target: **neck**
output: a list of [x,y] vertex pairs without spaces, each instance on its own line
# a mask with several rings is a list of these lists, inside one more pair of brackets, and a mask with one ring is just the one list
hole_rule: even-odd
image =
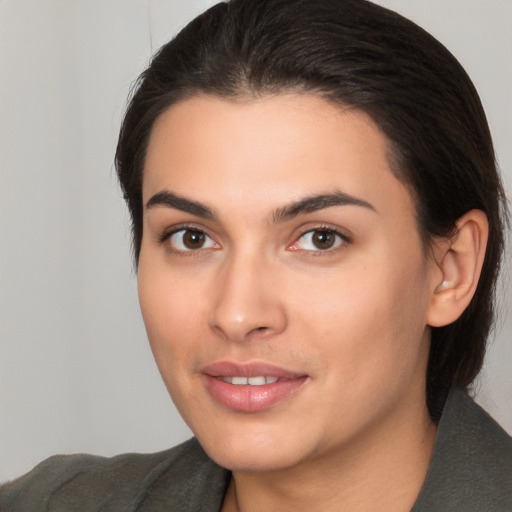
[[346,510],[353,512],[409,512],[414,505],[425,479],[434,446],[436,428],[430,419],[426,406],[422,404],[415,409],[409,408],[406,414],[402,408],[377,426],[372,427],[336,451],[302,463],[294,467],[278,471],[254,473],[234,473],[224,503],[223,512],[235,512],[299,510],[320,511],[324,512]]

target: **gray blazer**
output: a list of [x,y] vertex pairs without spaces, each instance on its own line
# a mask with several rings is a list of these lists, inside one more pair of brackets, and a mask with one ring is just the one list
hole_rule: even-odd
[[[195,439],[191,440],[169,450],[153,454],[127,454],[109,458],[88,455],[54,456],[41,463],[26,475],[0,488],[0,512],[125,512],[129,511],[146,512],[216,512],[220,510],[231,474],[217,465],[207,456]],[[512,440],[463,390],[451,390],[440,421],[433,456],[425,483],[412,512],[512,512]]]

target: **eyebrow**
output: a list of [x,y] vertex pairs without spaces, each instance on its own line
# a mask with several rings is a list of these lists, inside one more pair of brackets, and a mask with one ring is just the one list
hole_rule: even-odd
[[168,191],[162,191],[152,196],[146,204],[146,209],[150,209],[159,206],[169,207],[200,217],[213,220],[217,219],[216,213],[210,208],[199,202],[179,196]]
[[[275,210],[272,215],[272,219],[273,223],[280,223],[302,214],[310,213],[332,207],[337,206],[344,206],[348,205],[362,207],[377,212],[373,205],[363,200],[337,190],[331,193],[312,196],[291,203]],[[146,204],[146,209],[149,209],[160,206],[172,208],[203,218],[213,220],[217,220],[218,216],[215,211],[210,208],[203,203],[180,196],[168,191],[161,191],[152,196]]]
[[317,195],[305,198],[298,201],[277,209],[273,214],[272,218],[274,223],[280,223],[302,214],[310,213],[336,206],[344,206],[348,205],[366,208],[377,213],[375,207],[368,202],[335,189],[332,193]]

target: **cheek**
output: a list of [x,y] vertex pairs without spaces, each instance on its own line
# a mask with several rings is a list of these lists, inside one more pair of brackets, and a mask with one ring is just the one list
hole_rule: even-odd
[[197,286],[182,282],[179,277],[167,271],[159,269],[157,265],[139,265],[138,288],[139,300],[144,321],[150,344],[160,370],[164,375],[164,369],[181,364],[188,353],[194,349],[194,341],[201,338],[202,319],[205,315],[205,305],[201,298],[205,294],[197,291]]
[[153,265],[147,267],[139,265],[138,290],[141,309],[149,341],[158,369],[170,395],[185,421],[189,418],[190,412],[198,407],[198,397],[194,395],[190,380],[196,373],[194,363],[201,352],[200,344],[205,338],[204,327],[205,310],[200,298],[203,294],[197,293],[197,289],[188,283],[183,283],[178,276],[172,275],[165,269],[160,269]]
[[406,372],[414,366],[419,356],[421,342],[425,328],[424,317],[427,302],[421,292],[426,287],[426,270],[421,257],[412,253],[409,259],[416,264],[395,264],[392,257],[372,258],[372,266],[362,261],[356,265],[351,265],[349,271],[340,270],[328,277],[303,283],[301,289],[307,289],[307,301],[297,301],[293,306],[296,323],[305,334],[306,339],[314,340],[315,351],[323,352],[322,357],[328,366],[339,366],[334,374],[349,382],[397,372]]

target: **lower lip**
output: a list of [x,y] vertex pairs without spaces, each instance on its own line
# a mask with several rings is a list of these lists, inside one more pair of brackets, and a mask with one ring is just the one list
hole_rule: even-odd
[[220,404],[232,410],[244,412],[258,412],[269,408],[294,394],[307,380],[306,376],[259,386],[243,385],[234,385],[223,381],[215,377],[205,375],[206,386],[211,396]]

